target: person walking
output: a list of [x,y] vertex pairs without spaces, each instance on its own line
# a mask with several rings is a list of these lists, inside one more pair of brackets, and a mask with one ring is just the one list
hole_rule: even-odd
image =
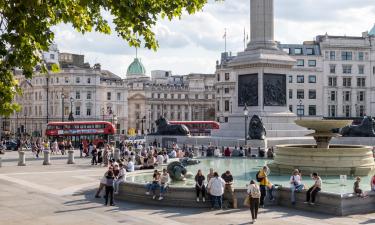
[[94,165],[94,164],[97,165],[97,150],[95,146],[93,146],[93,148],[91,152],[92,156],[92,159],[91,164]]
[[[306,199],[305,203],[307,204],[314,205],[315,203],[315,199],[318,192],[321,191],[322,181],[321,179],[315,171],[312,175],[312,179],[314,180],[314,185],[308,189],[307,193],[306,194]],[[310,201],[311,199],[311,203]]]
[[224,193],[225,181],[220,177],[219,176],[217,172],[214,172],[214,177],[210,179],[210,180],[207,186],[212,199],[211,200],[212,205],[212,209],[214,209],[216,205],[217,202],[220,210],[222,207],[222,196]]
[[83,156],[83,152],[84,148],[83,142],[80,142],[79,146],[80,154],[80,158],[84,157]]
[[254,180],[251,180],[247,190],[248,196],[250,199],[250,208],[252,219],[252,223],[255,223],[257,219],[258,212],[260,200],[261,195],[259,186],[258,186]]
[[106,191],[105,200],[105,204],[107,207],[108,203],[108,198],[109,200],[110,206],[114,206],[115,205],[113,199],[113,192],[114,190],[113,185],[114,179],[114,175],[112,171],[108,171],[106,178],[106,182],[105,193]]

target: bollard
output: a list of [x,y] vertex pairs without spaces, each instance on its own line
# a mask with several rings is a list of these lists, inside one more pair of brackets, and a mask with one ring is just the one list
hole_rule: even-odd
[[44,156],[43,165],[51,165],[50,158],[50,154],[49,150],[44,150],[43,152]]
[[24,151],[18,151],[19,155],[18,166],[26,166],[26,162],[25,153]]
[[75,164],[74,157],[74,150],[69,150],[68,153],[68,159],[67,164]]
[[120,149],[117,149],[117,147],[114,151],[114,160],[117,161],[120,159]]

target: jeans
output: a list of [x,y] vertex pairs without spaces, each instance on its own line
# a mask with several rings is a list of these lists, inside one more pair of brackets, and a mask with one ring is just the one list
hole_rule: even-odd
[[148,192],[152,191],[155,196],[155,194],[156,189],[158,189],[160,188],[160,184],[158,183],[148,183],[146,186],[147,192]]
[[320,188],[316,188],[313,190],[314,187],[312,187],[307,191],[306,196],[306,201],[309,202],[311,197],[311,202],[314,203],[315,201],[316,194],[321,190]]
[[196,185],[195,189],[196,191],[196,195],[198,199],[201,192],[202,198],[205,198],[206,194],[206,189],[204,185],[203,184],[201,188]]
[[105,201],[105,205],[109,204],[108,203],[108,197],[110,201],[110,205],[113,205],[113,186],[106,186],[105,192],[106,190]]
[[259,203],[260,199],[258,198],[254,198],[250,197],[250,209],[253,221],[255,219],[257,219],[258,209],[259,207]]
[[160,196],[162,196],[166,191],[168,187],[168,185],[166,184],[164,185],[160,185]]
[[217,205],[218,203],[220,210],[222,207],[222,196],[215,196],[211,195],[211,202],[212,208],[215,208],[217,202]]
[[266,190],[268,189],[268,196],[271,201],[274,198],[273,195],[274,186],[270,187],[272,188],[266,188],[268,187],[265,185],[260,185],[260,193],[261,191],[260,204],[262,206],[264,206],[264,199],[266,196],[267,195]]
[[114,192],[117,193],[118,193],[119,189],[119,186],[120,184],[125,182],[125,180],[123,179],[119,179],[115,181],[114,184]]
[[296,186],[294,185],[290,188],[291,190],[291,202],[294,203],[295,203],[295,192],[297,192],[302,191],[302,190],[304,186],[301,184]]

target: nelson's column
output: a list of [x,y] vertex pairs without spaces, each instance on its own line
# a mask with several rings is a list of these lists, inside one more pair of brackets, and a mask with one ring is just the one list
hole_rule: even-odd
[[[290,56],[278,48],[274,38],[274,15],[273,0],[251,0],[251,39],[244,52],[239,52],[238,55],[228,62],[224,70],[236,78],[236,87],[235,94],[232,98],[232,113],[228,119],[228,123],[223,123],[219,131],[213,132],[213,136],[244,139],[244,132],[245,128],[244,119],[244,106],[247,105],[249,112],[249,120],[254,115],[259,115],[262,119],[267,131],[267,138],[294,137],[300,137],[307,133],[293,122],[296,118],[295,114],[289,112],[287,105],[287,99],[286,76],[291,70],[295,62]],[[251,145],[252,141],[249,141],[250,146],[257,147],[266,147],[266,142],[258,146],[259,144]],[[221,72],[219,67],[217,74]]]

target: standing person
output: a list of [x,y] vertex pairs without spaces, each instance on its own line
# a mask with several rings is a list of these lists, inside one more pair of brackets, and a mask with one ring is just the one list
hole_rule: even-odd
[[80,142],[79,146],[80,154],[80,158],[84,157],[83,156],[83,152],[84,148],[83,142]]
[[167,189],[170,182],[170,177],[168,171],[167,173],[167,169],[164,168],[162,173],[160,177],[160,195],[158,200],[163,200],[164,196],[163,196]]
[[196,194],[197,198],[196,201],[199,202],[199,196],[201,192],[202,198],[202,202],[205,202],[205,198],[206,192],[205,184],[204,183],[205,179],[204,175],[203,175],[201,170],[199,169],[195,177],[196,186],[195,184]]
[[292,174],[291,178],[290,179],[291,199],[292,206],[293,205],[295,205],[295,192],[298,191],[302,191],[304,187],[304,186],[301,181],[302,180],[301,175],[298,169],[295,169]]
[[118,194],[119,192],[119,186],[120,184],[125,182],[126,176],[126,171],[122,162],[121,164],[120,162],[119,167],[119,173],[116,180],[115,179],[114,186],[114,194]]
[[102,165],[103,161],[103,152],[101,148],[99,148],[97,152],[97,161],[100,166]]
[[95,146],[94,145],[91,152],[92,156],[91,164],[94,165],[94,164],[97,165],[97,150]]
[[268,188],[268,191],[269,198],[272,202],[274,199],[273,194],[273,190],[274,188],[271,182],[269,182],[268,177],[269,172],[270,172],[268,167],[267,166],[263,166],[263,167],[256,175],[258,182],[260,182],[260,189],[261,193],[260,202],[260,207],[264,208],[264,199],[268,193],[266,192]]
[[257,217],[259,205],[261,195],[259,187],[254,180],[251,180],[247,190],[250,200],[250,208],[252,219],[252,223],[255,223],[257,219]]
[[110,206],[114,206],[113,197],[113,189],[114,175],[112,171],[108,171],[106,178],[106,182],[105,193],[106,191],[105,199],[105,203],[106,207],[108,203],[108,199],[109,197]]
[[[315,203],[315,199],[316,195],[320,190],[321,192],[322,181],[321,179],[315,171],[312,175],[312,179],[314,180],[314,185],[308,189],[307,193],[306,194],[306,199],[305,203],[308,204],[314,205]],[[310,200],[311,198],[311,202],[310,204]]]
[[237,205],[235,201],[236,201],[234,196],[233,181],[233,176],[232,176],[230,171],[229,170],[224,173],[223,173],[221,177],[225,182],[225,187],[223,196],[223,200],[228,201],[234,209],[235,208],[238,207],[235,205]]
[[108,169],[100,180],[100,184],[98,189],[95,195],[95,198],[99,198],[101,197],[100,194],[102,190],[106,187],[106,176],[107,176],[109,171],[112,171],[113,173],[113,167],[109,167]]
[[214,209],[216,204],[217,203],[218,203],[220,210],[222,207],[222,196],[224,192],[225,182],[218,174],[217,172],[214,172],[214,177],[210,179],[210,180],[207,186],[210,194],[212,198],[211,201],[212,205],[212,209]]
[[370,183],[371,191],[375,191],[375,174],[372,178]]

